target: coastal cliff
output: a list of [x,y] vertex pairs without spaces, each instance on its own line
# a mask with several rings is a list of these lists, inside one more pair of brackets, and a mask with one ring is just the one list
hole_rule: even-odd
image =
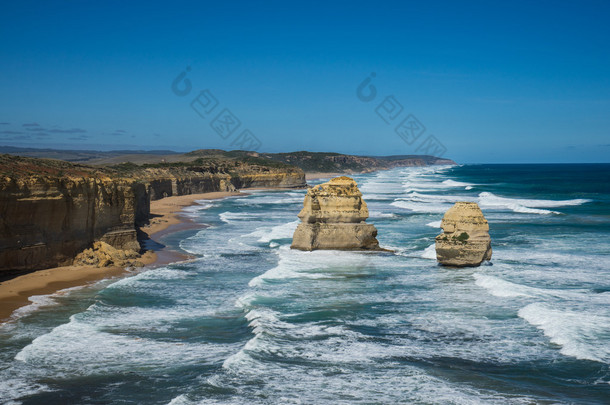
[[359,190],[355,181],[349,177],[341,176],[309,189],[304,201],[304,207],[298,216],[302,221],[294,232],[291,248],[310,251],[320,249],[359,250],[379,250],[379,244],[376,238],[377,230],[374,225],[363,222],[369,217],[367,205],[362,199],[362,194]]
[[218,159],[213,160],[201,158],[191,162],[148,164],[140,166],[133,164],[125,164],[107,167],[117,175],[136,179],[146,187],[150,200],[155,200],[166,197],[221,191],[233,192],[239,189],[250,188],[303,188],[307,186],[304,172],[296,167],[271,161],[246,159],[242,160]]
[[94,167],[53,160],[0,155],[0,274],[8,275],[25,271],[71,264],[77,254],[93,246],[94,242],[104,242],[114,248],[127,251],[140,251],[135,227],[147,224],[150,213],[150,201],[166,197],[218,191],[232,191],[246,187],[302,187],[306,186],[304,173],[297,168],[272,162],[267,167],[263,160],[255,163],[238,161],[200,161],[185,163],[141,166],[129,163],[105,167]]
[[139,250],[135,227],[138,200],[145,191],[143,185],[125,179],[113,179],[91,169],[61,162],[27,160],[16,158],[3,158],[2,162],[3,174],[0,178],[0,271],[19,271],[71,264],[75,255],[97,240],[105,242],[119,249]]

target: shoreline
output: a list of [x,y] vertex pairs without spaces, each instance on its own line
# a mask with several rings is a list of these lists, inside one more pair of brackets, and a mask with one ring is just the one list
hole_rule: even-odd
[[[9,321],[14,311],[33,302],[28,298],[39,295],[50,295],[67,288],[85,286],[104,279],[118,278],[135,272],[121,267],[64,266],[54,268],[37,270],[0,282],[0,324]],[[202,224],[196,224],[180,214],[183,208],[194,205],[197,200],[211,200],[237,196],[243,196],[248,194],[237,192],[210,192],[206,193],[167,197],[159,200],[151,201],[151,219],[149,224],[138,229],[139,239],[144,249],[147,244],[153,244],[161,247],[156,250],[146,250],[140,259],[148,269],[166,265],[170,263],[192,259],[192,256],[176,251],[167,249],[159,240],[166,235],[183,230],[201,228]]]
[[[150,219],[147,225],[137,228],[138,238],[144,252],[140,259],[145,265],[142,269],[150,269],[181,261],[190,260],[195,257],[175,250],[168,249],[159,240],[170,234],[190,229],[198,229],[206,226],[195,223],[180,213],[184,208],[195,205],[197,200],[212,200],[233,197],[246,196],[248,190],[273,190],[277,188],[245,188],[235,192],[212,192],[168,197],[150,202]],[[119,278],[129,274],[134,274],[141,269],[132,270],[116,266],[110,267],[74,266],[72,265],[31,271],[25,274],[0,282],[0,324],[11,320],[12,314],[18,309],[32,303],[29,298],[33,296],[54,294],[64,289],[89,285],[101,280]],[[311,172],[306,174],[306,181],[329,178],[344,175],[349,175],[353,173],[343,173]]]

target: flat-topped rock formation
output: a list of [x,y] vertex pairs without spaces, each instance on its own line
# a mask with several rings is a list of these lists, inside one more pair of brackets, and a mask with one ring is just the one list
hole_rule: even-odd
[[436,237],[436,253],[438,262],[442,265],[456,267],[475,267],[481,265],[485,260],[490,260],[492,255],[491,240],[489,234],[489,225],[478,205],[473,202],[456,202],[445,214],[441,222],[442,233]]
[[338,177],[309,189],[304,201],[304,207],[298,216],[302,221],[298,226],[294,234],[291,248],[309,251],[319,249],[358,250],[380,250],[379,244],[376,238],[377,230],[374,225],[365,223],[369,215],[367,205],[362,199],[362,194],[359,190],[355,181],[347,176]]

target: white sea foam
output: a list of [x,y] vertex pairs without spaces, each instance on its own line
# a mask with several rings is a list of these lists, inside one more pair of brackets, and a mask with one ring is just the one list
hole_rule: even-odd
[[[466,196],[439,194],[422,193],[417,191],[410,190],[403,196],[396,198],[394,202],[390,205],[416,212],[427,213],[445,213],[456,201],[467,201],[471,199]],[[437,191],[435,190],[420,190],[423,191]]]
[[445,190],[450,188],[467,187],[474,185],[471,183],[460,182],[448,179],[442,180],[443,178],[436,169],[430,170],[423,170],[423,168],[419,170],[407,173],[402,183],[403,189],[408,192],[411,191],[424,191]]
[[442,181],[444,182],[441,183],[449,187],[468,187],[473,188],[471,187],[475,184],[470,183],[455,181],[450,179]]
[[[498,277],[476,273],[472,275],[475,279],[475,284],[488,290],[493,295],[499,297],[518,297],[543,298],[546,300],[554,299],[589,302],[596,301],[597,295],[591,295],[590,289],[574,289],[542,288],[529,286],[508,281]],[[600,299],[603,300],[610,296],[610,294],[606,296],[602,295]]]
[[[327,277],[326,275],[319,273],[306,271],[314,268],[304,268],[298,264],[302,263],[302,262],[293,258],[285,258],[280,260],[279,264],[275,267],[267,271],[261,275],[254,278],[247,284],[251,287],[261,286],[266,281],[276,280],[305,278],[318,279]],[[302,254],[307,254],[312,252],[298,252]]]
[[164,341],[140,337],[128,334],[112,333],[100,330],[98,326],[88,322],[85,314],[70,317],[70,322],[56,327],[50,332],[35,339],[15,356],[15,360],[31,365],[43,375],[51,373],[57,377],[92,375],[123,372],[136,368],[141,370],[146,369],[159,371],[175,367],[174,359],[180,359],[180,364],[196,364],[218,361],[227,355],[236,345],[210,345],[202,343],[189,343],[181,341]]
[[235,302],[235,306],[239,308],[246,309],[251,307],[253,302],[261,296],[258,293],[250,292],[244,295],[239,297]]
[[0,381],[0,403],[7,405],[16,405],[24,403],[18,399],[43,392],[54,391],[49,386],[32,381],[25,380],[22,378],[14,378],[11,376]]
[[[268,308],[257,308],[249,311],[245,316],[254,335],[238,352],[227,359],[223,364],[223,368],[243,371],[247,370],[251,372],[253,368],[263,366],[252,358],[251,354],[280,356],[286,358],[314,360],[318,362],[322,359],[331,363],[350,362],[358,364],[369,362],[375,357],[385,356],[376,349],[374,344],[357,342],[363,335],[342,326],[332,326],[314,323],[298,324],[293,324],[280,320],[280,314]],[[294,343],[289,345],[282,344],[286,340]]]
[[480,194],[479,193],[479,197],[487,197],[492,198],[500,202],[512,202],[520,204],[529,207],[545,207],[549,208],[554,207],[570,206],[574,206],[581,205],[592,201],[588,199],[555,200],[526,199],[517,199],[501,197],[497,196],[492,193],[484,192]]
[[397,216],[393,213],[386,213],[378,211],[369,211],[369,218],[373,219],[378,218],[393,218]]
[[82,290],[86,285],[81,286],[77,286],[64,289],[55,292],[51,294],[43,295],[34,295],[29,297],[28,300],[32,303],[14,310],[11,315],[10,320],[18,319],[29,315],[42,309],[58,305],[61,303],[56,299],[67,295],[74,291]]
[[[167,405],[243,405],[243,397],[242,400],[235,399],[233,400],[229,400],[225,398],[219,399],[215,399],[207,397],[201,400],[199,399],[190,399],[186,394],[181,394],[170,401]],[[248,400],[249,403],[255,403],[251,400]],[[210,379],[207,380],[210,382]]]
[[437,259],[436,255],[435,244],[432,244],[425,249],[421,255],[422,258],[435,260]]
[[246,221],[254,219],[260,219],[262,214],[251,213],[245,212],[231,212],[227,211],[219,214],[219,218],[224,222],[228,224],[234,223],[238,221]]
[[538,303],[532,303],[519,310],[518,315],[529,323],[542,330],[546,336],[550,338],[551,342],[561,346],[560,352],[565,355],[574,357],[578,359],[605,362],[610,362],[610,347],[607,343],[608,336],[610,336],[610,317],[581,311],[569,310],[562,310],[551,308],[546,304]]
[[261,242],[269,242],[276,239],[281,239],[292,238],[294,232],[297,226],[300,222],[300,220],[296,220],[291,222],[279,225],[272,228],[268,234],[262,236],[258,241]]
[[123,278],[114,282],[106,287],[108,289],[121,289],[134,290],[140,288],[149,288],[150,282],[170,280],[178,280],[187,278],[193,276],[195,273],[191,271],[161,267],[163,268],[152,269],[141,272],[133,276]]
[[448,209],[448,205],[441,203],[426,203],[398,200],[391,203],[390,205],[400,208],[420,213],[444,213]]
[[181,321],[213,316],[216,312],[217,308],[208,306],[202,306],[201,303],[196,303],[191,300],[188,305],[176,305],[170,308],[124,307],[111,307],[109,308],[96,305],[91,306],[86,314],[86,320],[95,324],[96,328],[108,331],[109,329],[117,330],[121,333],[132,332],[146,332],[150,331],[161,332],[166,332],[174,330],[176,323]]
[[121,285],[135,282],[145,280],[165,280],[182,279],[186,278],[195,274],[194,272],[180,269],[176,269],[167,267],[163,267],[161,268],[151,269],[139,273],[133,276],[121,279],[110,285],[109,288]]
[[[218,203],[212,202],[209,200],[196,200],[194,205],[187,206],[182,209],[182,212],[187,213],[191,217],[197,217],[199,212],[209,209],[213,207],[217,206]],[[217,201],[219,200],[214,200]]]
[[520,213],[543,214],[559,214],[559,212],[539,208],[552,208],[566,206],[576,206],[592,201],[587,199],[556,200],[525,199],[501,197],[489,192],[481,192],[478,199],[479,204],[482,208],[497,209],[508,209]]
[[517,297],[521,296],[528,297],[533,297],[538,295],[536,289],[507,281],[497,277],[475,273],[474,276],[476,285],[487,289],[493,295],[499,297]]
[[[552,246],[545,247],[543,241],[536,241],[537,249],[509,248],[505,248],[494,251],[494,258],[512,262],[517,261],[522,264],[547,266],[551,266],[559,268],[565,273],[565,268],[596,269],[602,270],[607,269],[610,264],[608,261],[600,260],[591,260],[591,255],[583,252],[569,252],[575,246],[563,246],[560,239],[554,238],[552,241]],[[588,282],[603,281],[605,276],[605,272],[596,272],[595,279],[588,279]],[[566,278],[586,275],[587,271],[579,271],[579,275],[573,274],[565,274]],[[568,238],[569,243],[573,243]],[[610,279],[605,279],[610,283]],[[564,251],[555,251],[562,249]]]
[[169,405],[188,405],[193,404],[193,401],[189,400],[187,396],[183,394],[180,395],[172,399],[168,404]]
[[430,194],[423,194],[416,192],[408,193],[407,198],[400,198],[403,199],[407,199],[412,201],[433,202],[438,202],[436,201],[451,203],[455,203],[453,202],[468,200],[468,198],[464,196],[445,195],[445,194],[440,195]]
[[365,267],[371,262],[371,258],[365,253],[338,251],[330,251],[320,250],[309,252],[290,249],[288,245],[284,245],[277,249],[279,256],[279,260],[277,266],[254,278],[249,283],[250,287],[262,286],[266,281],[296,279],[318,279],[344,277],[345,275],[336,269],[345,269],[351,266],[358,268]]
[[385,200],[389,196],[403,193],[403,189],[401,184],[396,182],[394,178],[387,177],[387,173],[379,174],[372,179],[364,180],[359,186],[360,191],[363,193],[363,198],[366,200]]
[[444,190],[451,187],[446,186],[439,182],[434,180],[418,180],[418,181],[410,179],[411,180],[406,180],[403,184],[403,189],[405,192],[409,192],[413,191],[420,192]]
[[428,226],[434,228],[440,228],[441,226],[441,220],[437,220],[439,221],[433,221],[426,224],[426,226]]
[[[385,344],[371,341],[361,334],[343,326],[329,326],[313,323],[293,324],[282,321],[279,313],[267,308],[257,308],[246,315],[254,335],[239,351],[225,360],[223,368],[239,378],[259,378],[264,375],[268,390],[277,398],[281,398],[289,392],[302,400],[315,403],[324,403],[334,395],[349,392],[355,393],[352,400],[374,396],[380,403],[395,403],[399,397],[432,404],[461,403],[505,403],[507,398],[501,394],[471,388],[467,385],[448,382],[434,377],[417,368],[404,364],[394,368],[390,359],[413,355],[434,357],[438,355],[438,346],[428,348],[432,342],[422,344],[412,340],[399,344]],[[446,323],[431,332],[445,334],[455,329],[455,313],[447,314]],[[285,367],[286,362],[293,363],[297,361],[312,361],[325,367],[310,367],[307,373],[302,373],[301,368]],[[373,366],[364,378],[359,370],[365,364],[373,365],[383,361],[387,366],[381,370]],[[322,379],[331,397],[323,397],[320,391],[312,392],[311,386],[316,386]],[[463,342],[456,342],[455,348],[470,354],[479,345],[464,347]],[[468,339],[476,338],[483,328],[479,325],[470,325],[473,336]],[[531,403],[531,398],[511,397],[511,403]],[[266,356],[280,357],[286,361],[261,361]],[[483,347],[475,358],[487,358]],[[400,325],[405,322],[391,317],[390,322]],[[219,375],[213,385],[223,386]],[[417,332],[411,325],[409,334]],[[371,327],[379,324],[371,320]],[[299,402],[282,400],[283,403]]]
[[[271,342],[264,342],[263,334],[279,328],[283,329],[287,329],[292,326],[280,321],[276,312],[266,308],[250,310],[245,316],[248,321],[254,335],[254,337],[247,341],[245,345],[236,353],[227,358],[223,363],[223,368],[235,370],[242,368],[246,364],[255,362],[248,354],[250,352],[259,352],[270,351]],[[245,368],[252,368],[250,366]]]
[[274,240],[292,238],[294,232],[296,228],[300,222],[300,220],[296,220],[294,221],[282,224],[272,227],[262,227],[258,228],[253,232],[243,236],[246,237],[257,237],[259,242],[268,243]]
[[32,303],[15,310],[10,318],[16,319],[21,317],[26,316],[42,308],[51,306],[58,305],[58,302],[54,299],[53,295],[33,295],[27,299]]

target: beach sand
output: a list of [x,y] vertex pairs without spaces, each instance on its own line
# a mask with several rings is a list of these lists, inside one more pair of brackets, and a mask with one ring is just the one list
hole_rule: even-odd
[[194,194],[188,195],[167,197],[156,201],[151,201],[150,224],[139,229],[152,237],[173,225],[187,222],[186,218],[179,216],[179,212],[184,208],[192,205],[198,200],[207,200],[218,199],[233,196],[243,196],[245,193],[235,192],[209,192],[211,193]]
[[[109,267],[101,268],[86,266],[67,266],[34,271],[0,283],[0,322],[9,318],[15,310],[30,303],[29,298],[34,295],[48,295],[63,289],[89,284],[104,279],[123,276],[129,271],[120,267]],[[169,197],[151,202],[151,217],[150,224],[140,229],[140,235],[142,239],[151,239],[155,241],[168,234],[187,229],[200,228],[202,224],[196,224],[178,214],[183,208],[194,204],[196,200],[217,199],[232,196],[245,195],[238,192],[212,192],[208,193]],[[187,260],[192,257],[182,253],[164,249],[155,252],[147,251],[140,259],[148,268],[155,267],[178,261]]]

